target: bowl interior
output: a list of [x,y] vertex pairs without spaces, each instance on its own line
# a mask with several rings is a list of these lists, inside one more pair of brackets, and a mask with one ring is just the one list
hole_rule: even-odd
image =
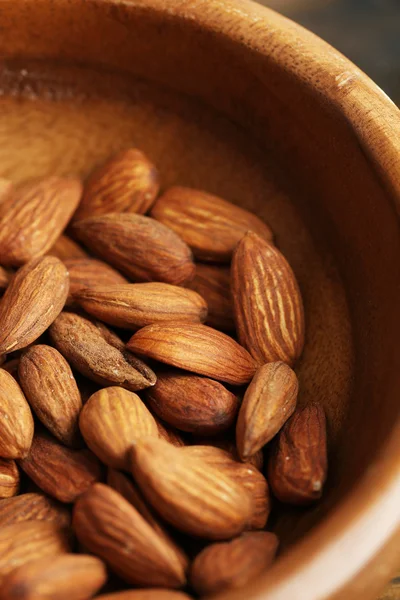
[[283,539],[283,550],[330,512],[337,503],[346,496],[378,454],[398,415],[389,361],[393,353],[398,327],[399,273],[397,263],[399,252],[398,228],[390,196],[344,115],[326,100],[320,89],[325,83],[299,81],[273,61],[254,56],[253,50],[230,42],[225,36],[200,30],[194,22],[182,20],[178,23],[156,11],[147,11],[141,2],[131,8],[96,2],[60,2],[58,10],[51,2],[13,2],[3,1],[4,35],[0,45],[3,61],[0,79],[0,175],[18,181],[51,173],[86,176],[94,166],[122,147],[135,146],[145,151],[161,171],[163,189],[173,184],[194,186],[219,195],[260,215],[275,231],[277,244],[287,257],[298,278],[305,302],[307,334],[304,356],[297,367],[300,383],[300,403],[316,400],[323,404],[328,415],[330,470],[325,499],[315,508],[304,510],[276,510],[272,524]]

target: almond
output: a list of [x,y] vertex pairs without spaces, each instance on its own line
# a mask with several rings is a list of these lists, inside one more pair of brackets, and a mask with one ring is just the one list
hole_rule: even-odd
[[2,267],[0,267],[0,291],[4,290],[7,288],[12,275],[11,271],[6,270]]
[[206,435],[213,435],[227,429],[234,423],[239,407],[239,398],[218,382],[208,378],[182,373],[178,371],[171,371],[158,373],[156,385],[147,391],[146,397],[151,410],[159,417],[169,424],[181,430]]
[[221,470],[224,474],[228,476],[234,481],[242,485],[251,497],[253,504],[253,509],[251,518],[248,524],[248,529],[263,529],[266,525],[271,508],[270,494],[268,484],[264,476],[252,465],[239,462],[233,459],[232,455],[222,449],[210,446],[186,446],[184,450],[191,456],[199,458],[205,461],[210,465]]
[[142,152],[135,148],[131,148],[119,152],[92,173],[85,185],[83,198],[74,216],[75,220],[110,213],[134,213],[145,214],[154,201],[159,191],[159,177],[157,169]]
[[241,343],[261,365],[269,362],[282,361],[292,365],[301,354],[304,343],[304,313],[302,300],[296,279],[290,266],[282,254],[273,246],[254,233],[249,232],[241,240],[234,252],[231,269],[234,311],[238,336]]
[[99,458],[106,465],[119,469],[130,469],[129,451],[133,440],[142,436],[153,436],[158,437],[158,430],[157,425],[152,415],[137,394],[118,387],[110,387],[98,391],[91,396],[85,405],[80,415],[79,422],[81,432],[88,446]]
[[282,362],[276,362],[264,365],[258,369],[246,391],[239,413],[236,428],[236,441],[239,454],[242,459],[248,458],[264,446],[275,436],[295,410],[298,391],[298,381],[295,373],[289,366]]
[[140,390],[155,384],[156,377],[151,369],[131,353],[123,349],[124,345],[119,338],[104,326],[100,327],[82,316],[72,313],[62,312],[50,328],[50,337],[57,348],[75,369],[88,378],[104,386],[119,385],[132,391]]
[[272,240],[272,233],[268,226],[254,214],[219,197],[199,190],[182,187],[173,187],[168,190],[157,200],[151,212],[151,216],[172,229],[189,245],[196,257],[200,260],[219,262],[230,262],[233,251],[236,245],[246,232],[250,230],[255,232],[267,240]]
[[32,259],[43,255],[51,248],[66,226],[77,206],[81,197],[82,189],[80,182],[73,179],[64,179],[56,177],[49,177],[25,184],[10,194],[0,205],[0,247],[1,265],[6,266],[21,266]]
[[36,521],[14,523],[0,529],[0,584],[2,584],[5,577],[15,569],[36,559],[45,558],[50,562],[58,555],[69,551],[70,546],[68,532],[64,529],[51,522]]
[[156,518],[139,491],[131,480],[125,475],[113,469],[108,469],[107,484],[124,497],[140,514],[151,526],[156,533],[162,538],[165,544],[169,546],[181,563],[184,570],[186,572],[189,562],[187,557],[182,550],[174,541],[165,528]]
[[[6,371],[19,383],[18,370],[20,359],[20,357],[8,360],[2,364],[1,368]],[[3,355],[4,357],[7,355]]]
[[68,294],[69,282],[67,269],[59,259],[47,256],[33,260],[20,269],[12,278],[0,303],[0,321],[2,325],[0,333],[0,354],[8,353],[27,346],[37,339],[49,326],[62,310]]
[[273,493],[282,502],[298,505],[306,505],[320,498],[322,493],[327,471],[326,422],[324,410],[321,405],[312,403],[298,409],[282,429],[270,457],[268,467],[268,476]]
[[2,500],[0,503],[0,530],[2,530],[5,526],[26,521],[45,521],[52,522],[61,527],[66,527],[70,525],[71,517],[68,508],[49,497],[43,494],[35,493],[25,493],[14,497]]
[[199,537],[213,539],[225,539],[238,534],[244,529],[251,517],[252,507],[251,499],[243,487],[203,460],[189,455],[181,448],[177,448],[160,439],[150,438],[143,438],[135,441],[132,451],[132,473],[144,495],[159,514],[167,521],[182,531]]
[[98,596],[98,600],[191,600],[191,597],[184,593],[165,589],[155,588],[153,589],[141,589],[129,590]]
[[207,547],[197,556],[192,565],[190,576],[191,585],[199,595],[206,595],[215,594],[229,589],[240,588],[249,583],[262,574],[273,562],[278,546],[278,540],[275,534],[267,532],[246,533],[234,540],[222,543],[215,543]]
[[165,424],[160,422],[160,420],[155,417],[155,420],[157,425],[159,436],[162,439],[170,443],[176,447],[181,447],[185,445],[185,442],[177,431],[169,427],[165,426]]
[[73,524],[75,532],[79,540],[92,552],[99,556],[121,577],[127,582],[146,586],[151,585],[171,587],[179,587],[185,584],[186,578],[181,562],[173,550],[139,513],[136,509],[119,494],[109,487],[102,484],[94,484],[76,503],[74,509]]
[[73,229],[78,238],[96,254],[134,280],[139,282],[144,281],[159,281],[176,285],[183,285],[193,278],[195,271],[195,267],[189,247],[170,229],[157,221],[141,215],[116,213],[85,219],[76,223]]
[[85,258],[89,257],[82,247],[69,237],[65,235],[61,235],[56,241],[52,247],[48,250],[47,254],[58,258],[62,261]]
[[95,456],[89,450],[72,450],[61,445],[53,438],[43,433],[36,433],[28,456],[24,459],[19,461],[20,466],[31,479],[45,492],[62,502],[68,503],[73,502],[95,482],[101,478],[101,467]]
[[70,282],[69,297],[68,295],[67,304],[72,304],[75,300],[76,295],[84,289],[99,286],[109,286],[127,283],[127,281],[121,274],[106,263],[102,261],[86,257],[88,258],[80,258],[66,259],[64,262],[69,272]]
[[136,329],[152,323],[175,321],[190,322],[203,322],[207,315],[207,305],[201,296],[194,291],[164,283],[146,283],[119,285],[98,285],[82,290],[75,295],[78,302],[86,312],[111,325],[128,329]]
[[233,308],[231,296],[230,271],[228,267],[196,263],[196,273],[194,279],[189,283],[189,287],[201,295],[205,300],[208,306],[208,315],[206,321],[208,325],[217,329],[230,332],[235,330],[235,324],[233,316]]
[[36,345],[27,349],[20,359],[18,370],[20,384],[32,408],[39,419],[50,431],[56,437],[67,446],[75,446],[80,445],[81,440],[79,432],[78,420],[82,405],[80,393],[70,367],[62,355],[54,348],[44,345]]
[[20,387],[13,377],[4,369],[0,369],[0,411],[1,415],[0,430],[0,457],[10,459],[16,459],[25,457],[28,453],[31,445],[34,431],[34,423],[31,411]]
[[71,600],[86,600],[92,597],[103,585],[107,579],[107,573],[103,562],[94,556],[68,554],[52,557],[52,560],[47,557],[29,562],[12,571],[5,579],[2,586],[2,598],[9,600]]
[[14,193],[14,187],[13,183],[9,180],[4,178],[0,178],[0,203],[1,203],[13,193]]
[[[229,438],[215,437],[211,438],[201,438],[196,441],[197,444],[206,445],[210,445],[222,449],[231,454],[232,458],[236,461],[240,461],[241,460],[237,451],[236,445],[234,441]],[[257,470],[262,471],[264,463],[264,457],[263,452],[264,451],[260,450],[247,459],[243,461],[246,464],[253,465]]]
[[19,493],[19,488],[20,478],[18,468],[15,461],[2,459],[0,457],[0,499],[4,499],[9,498],[14,496]]
[[231,338],[225,334],[202,324],[189,324],[178,322],[170,323],[149,325],[136,332],[127,344],[127,348],[133,352],[189,371],[235,385],[240,385],[248,382],[253,377],[257,365],[247,351]]

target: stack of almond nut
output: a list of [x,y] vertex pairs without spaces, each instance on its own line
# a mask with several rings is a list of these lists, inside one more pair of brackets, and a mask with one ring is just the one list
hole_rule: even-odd
[[293,368],[305,344],[302,297],[290,265],[273,243],[271,229],[254,214],[208,193],[181,187],[170,188],[159,196],[159,173],[141,151],[130,149],[122,151],[94,172],[83,187],[77,179],[46,178],[15,187],[4,179],[0,184],[0,285],[4,293],[0,303],[0,600],[87,600],[103,588],[102,600],[180,600],[242,586],[266,570],[273,561],[279,544],[275,534],[265,530],[272,503],[308,504],[320,497],[326,476],[325,413],[317,403],[296,407],[299,385]]

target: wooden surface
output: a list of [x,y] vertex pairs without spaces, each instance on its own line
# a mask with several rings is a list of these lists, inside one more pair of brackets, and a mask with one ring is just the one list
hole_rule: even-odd
[[[400,333],[400,245],[397,209],[400,204],[400,117],[396,108],[350,63],[312,35],[259,6],[238,0],[136,0],[132,4],[103,0],[2,0],[0,10],[0,54],[4,61],[0,79],[0,174],[17,180],[52,172],[85,176],[93,166],[114,151],[129,144],[141,147],[162,171],[163,187],[176,183],[200,187],[249,208],[270,222],[278,243],[296,271],[305,301],[307,336],[305,355],[298,367],[303,403],[315,398],[326,406],[329,424],[330,470],[325,500],[315,509],[276,511],[274,525],[282,539],[283,554],[273,569],[245,590],[247,600],[367,600],[375,598],[395,566],[399,551],[400,503],[400,417],[399,413]],[[223,596],[230,600],[243,600],[243,591]]]

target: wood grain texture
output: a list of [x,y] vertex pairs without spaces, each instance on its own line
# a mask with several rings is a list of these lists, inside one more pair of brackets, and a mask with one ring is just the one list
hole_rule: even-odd
[[[86,177],[93,167],[123,147],[134,145],[143,149],[162,174],[163,186],[180,185],[201,188],[255,212],[269,223],[276,236],[276,242],[293,267],[304,296],[307,327],[306,345],[298,370],[301,404],[314,397],[324,405],[328,418],[330,454],[334,457],[326,500],[318,510],[294,515],[287,511],[276,523],[284,548],[318,524],[302,541],[284,554],[266,575],[245,589],[249,600],[263,595],[272,600],[294,597],[299,589],[306,590],[308,600],[367,600],[375,598],[398,564],[400,434],[398,425],[399,321],[399,237],[397,217],[400,189],[400,117],[394,106],[357,68],[313,35],[268,10],[244,0],[177,0],[172,4],[163,0],[138,0],[133,3],[65,0],[55,3],[12,0],[2,0],[0,52],[6,61],[1,74],[1,176],[18,181],[50,173]],[[229,600],[243,597],[232,593]]]

